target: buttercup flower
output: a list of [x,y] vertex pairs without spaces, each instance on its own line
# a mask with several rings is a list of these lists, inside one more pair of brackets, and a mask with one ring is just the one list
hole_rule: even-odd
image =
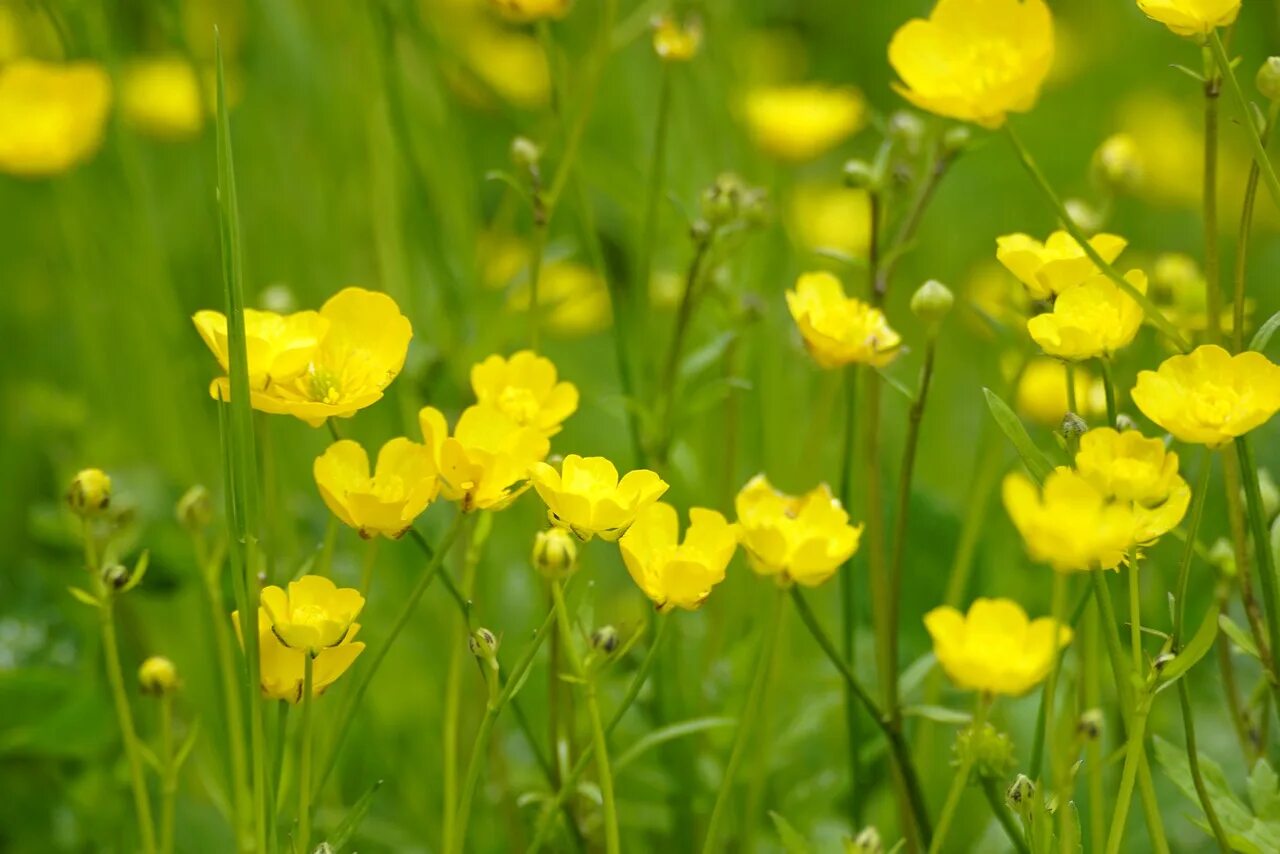
[[66,496],[66,500],[72,511],[81,516],[92,516],[107,508],[110,502],[112,486],[110,477],[99,468],[88,468],[77,473],[72,480]]
[[870,197],[866,190],[835,186],[807,185],[798,187],[791,199],[788,221],[797,243],[811,250],[835,250],[856,258],[863,258],[867,254],[870,213]]
[[1181,36],[1206,36],[1215,29],[1232,25],[1235,21],[1241,6],[1241,0],[1137,0],[1137,5],[1149,18],[1164,24],[1174,33]]
[[[573,261],[560,261],[543,266],[539,282],[538,310],[547,331],[566,337],[573,337],[590,334],[607,328],[612,320],[612,310],[606,283],[602,277],[589,267]],[[530,307],[530,293],[527,280],[512,290],[508,306],[515,311],[528,311]]]
[[391,538],[401,537],[437,495],[438,487],[434,455],[427,446],[401,437],[388,441],[379,451],[374,472],[370,474],[369,458],[363,447],[353,440],[340,440],[330,445],[314,462],[313,473],[322,498],[333,514],[365,538],[380,535]]
[[1187,511],[1191,496],[1190,487],[1178,473],[1178,456],[1168,450],[1160,439],[1144,437],[1138,430],[1118,431],[1109,427],[1090,430],[1081,437],[1075,463],[1077,470],[1107,497],[1132,503],[1137,525],[1133,538],[1136,545],[1149,544],[1178,525]]
[[563,17],[569,10],[572,0],[489,0],[490,5],[507,18],[521,22],[528,22],[545,19],[555,19]]
[[754,570],[759,574],[777,576],[782,583],[794,582],[811,587],[824,583],[857,550],[863,525],[850,526],[848,514],[826,484],[821,484],[802,496],[792,496],[775,490],[764,475],[760,474],[751,479],[736,496],[735,503],[740,540]]
[[444,415],[432,406],[419,411],[419,423],[426,444],[434,456],[442,497],[458,503],[463,511],[504,509],[529,487],[530,467],[545,458],[550,448],[547,437],[530,427],[522,427],[501,411],[490,405],[478,404],[464,410],[450,437]]
[[185,60],[174,57],[157,57],[132,62],[125,66],[121,90],[121,109],[126,120],[144,133],[164,139],[181,139],[196,135],[202,129],[206,109],[200,81],[195,69]]
[[[1071,235],[1064,231],[1055,231],[1043,243],[1025,234],[1018,233],[997,237],[997,259],[1024,284],[1034,299],[1049,300],[1099,273],[1098,269]],[[1127,244],[1123,238],[1108,234],[1097,234],[1089,239],[1090,246],[1109,264],[1117,258]]]
[[320,650],[336,646],[346,638],[356,618],[364,605],[364,598],[357,590],[350,588],[339,588],[328,578],[315,575],[306,575],[289,583],[287,591],[277,586],[267,586],[261,590],[261,606],[270,622],[271,629],[280,642],[293,649],[308,651],[313,654]]
[[[274,312],[246,309],[244,313],[250,389],[264,391],[276,384],[291,382],[305,372],[314,359],[320,343],[330,327],[330,321],[314,310],[282,315]],[[224,313],[202,309],[193,316],[193,322],[202,338],[213,353],[224,373],[229,373],[228,325]]]
[[1034,106],[1054,56],[1053,20],[1043,0],[939,0],[928,19],[911,19],[896,32],[889,45],[889,61],[903,82],[893,88],[916,106],[942,116],[994,128],[1002,126],[1008,112],[1027,112]]
[[932,639],[937,660],[947,675],[959,688],[997,695],[1022,696],[1041,682],[1051,673],[1055,656],[1071,642],[1072,629],[1047,617],[1030,620],[1020,605],[1009,599],[977,598],[966,615],[947,605],[932,609],[923,620]]
[[[1014,401],[1016,411],[1028,419],[1047,427],[1058,428],[1068,410],[1066,372],[1063,365],[1055,359],[1035,358],[1028,363],[1019,381]],[[1101,379],[1094,377],[1082,366],[1076,366],[1075,371],[1076,406],[1082,411],[1075,413],[1085,418],[1105,411],[1105,388]]]
[[652,41],[654,50],[660,59],[669,62],[687,62],[695,57],[701,45],[702,31],[700,24],[695,20],[681,24],[671,15],[661,15],[654,20]]
[[[1132,341],[1142,324],[1144,315],[1141,305],[1106,276],[1099,274],[1061,293],[1055,301],[1052,311],[1032,317],[1027,324],[1028,332],[1046,354],[1073,361],[1109,356]],[[1138,270],[1132,270],[1123,277],[1141,294],[1147,291],[1146,275]]]
[[[550,73],[545,54],[537,38],[525,32],[485,20],[477,20],[457,34],[456,40],[471,72],[495,94],[518,108],[537,109],[545,106],[549,99],[551,87]],[[460,88],[459,94],[471,101],[487,105],[493,99],[473,85]]]
[[568,381],[557,382],[556,366],[549,360],[529,350],[516,352],[508,359],[494,354],[471,368],[471,385],[479,403],[497,409],[521,427],[530,427],[548,437],[560,432],[562,422],[576,411],[579,399],[578,388]]
[[584,541],[596,536],[608,541],[615,541],[625,533],[641,510],[657,501],[668,490],[668,484],[652,471],[641,469],[629,472],[620,479],[614,464],[602,457],[583,457],[571,453],[564,460],[560,471],[543,462],[535,463],[531,471],[535,488],[548,507],[548,517],[553,525],[566,529]]
[[163,656],[151,656],[144,660],[138,671],[139,686],[143,693],[157,696],[161,696],[172,693],[177,689],[179,682],[176,667],[171,660]]
[[100,148],[111,100],[111,84],[106,72],[96,64],[85,62],[54,64],[28,59],[17,59],[0,67],[0,172],[30,177],[55,175],[89,159]]
[[[276,634],[265,608],[258,608],[258,634],[261,696],[266,699],[283,700],[295,705],[302,701],[305,684],[305,656],[313,653],[284,645]],[[353,621],[339,643],[319,650],[313,654],[312,697],[318,697],[347,670],[364,649],[365,643],[354,640],[361,626]],[[232,617],[237,635],[243,640],[238,612],[233,612]]]
[[1202,345],[1189,354],[1169,357],[1154,371],[1141,371],[1131,395],[1133,401],[1147,417],[1182,441],[1216,447],[1245,434],[1266,422],[1280,409],[1280,369],[1262,354],[1250,351],[1233,356],[1220,346]]
[[859,130],[865,122],[866,107],[863,98],[856,90],[816,84],[761,88],[748,92],[745,102],[745,117],[751,138],[765,152],[781,159],[792,161],[810,160],[824,153]]
[[794,290],[785,294],[789,309],[813,358],[821,367],[832,368],[854,363],[882,366],[888,364],[896,355],[901,343],[899,335],[888,325],[883,312],[855,298],[846,297],[840,282],[834,275],[826,272],[801,274]]
[[1041,491],[1024,473],[1016,472],[1006,476],[1003,486],[1003,499],[1006,508],[1032,559],[1050,564],[1056,571],[1067,572],[1116,568],[1133,542],[1137,519],[1129,503],[1110,501],[1092,482],[1076,471],[1063,467],[1049,474]]
[[717,511],[693,507],[689,512],[690,523],[682,543],[679,539],[679,521],[676,509],[667,503],[657,502],[639,510],[634,523],[618,542],[625,565],[633,580],[661,612],[677,607],[696,610],[710,594],[713,587],[724,579],[727,566],[737,546],[735,528]]

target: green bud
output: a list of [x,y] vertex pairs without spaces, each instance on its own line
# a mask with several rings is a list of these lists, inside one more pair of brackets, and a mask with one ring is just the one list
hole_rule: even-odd
[[101,569],[101,578],[105,587],[110,590],[120,590],[128,584],[132,574],[128,568],[121,564],[117,563],[113,563],[105,566]]
[[846,162],[843,168],[844,182],[847,187],[858,189],[871,189],[876,187],[878,183],[878,177],[872,165],[863,160],[855,159]]
[[179,683],[176,667],[170,659],[162,656],[152,656],[144,660],[138,671],[139,684],[143,693],[155,696],[163,696],[174,693],[177,689]]
[[955,125],[945,131],[942,138],[943,150],[950,155],[956,155],[967,149],[972,140],[972,130],[966,125]]
[[198,533],[208,526],[212,519],[213,513],[211,498],[208,490],[203,485],[197,484],[189,488],[179,500],[176,506],[176,515],[181,525],[190,532]]
[[539,147],[531,140],[523,136],[517,136],[511,141],[509,155],[513,164],[521,170],[532,171],[537,169],[542,153]]
[[887,133],[889,137],[909,154],[913,154],[919,151],[926,132],[926,125],[921,116],[913,112],[905,110],[899,110],[892,114],[888,122]]
[[616,629],[610,625],[606,625],[595,630],[592,634],[590,640],[593,648],[608,655],[614,652],[618,645],[619,641],[619,635]]
[[919,287],[913,295],[910,302],[910,309],[916,316],[926,323],[932,325],[939,324],[952,309],[954,302],[954,296],[951,290],[940,282],[930,279]]
[[297,311],[297,299],[293,291],[286,283],[276,283],[268,286],[261,291],[258,298],[259,305],[265,310],[281,314],[288,314]]
[[1234,547],[1226,538],[1219,538],[1214,542],[1209,551],[1208,560],[1224,577],[1231,578],[1235,577],[1237,570]]
[[1094,152],[1091,165],[1091,170],[1094,181],[1099,185],[1112,193],[1121,194],[1133,192],[1140,186],[1143,174],[1143,164],[1138,144],[1129,134],[1115,134],[1105,140]]
[[961,766],[968,764],[975,779],[995,779],[1004,776],[1014,765],[1014,746],[1009,736],[1001,732],[991,723],[984,723],[980,729],[976,729],[972,726],[962,729],[957,735],[953,749],[956,763]]
[[540,574],[549,579],[562,579],[571,575],[575,568],[577,557],[577,543],[569,532],[559,527],[537,532],[532,554],[532,562]]
[[1256,86],[1260,94],[1270,101],[1280,100],[1280,56],[1271,56],[1264,61],[1257,73],[1255,80]]
[[472,632],[469,639],[470,650],[475,657],[491,662],[495,660],[499,646],[499,641],[489,629],[481,627]]
[[1116,429],[1121,432],[1138,429],[1137,425],[1133,418],[1125,413],[1118,413],[1116,417]]
[[881,837],[877,829],[873,826],[868,826],[861,829],[853,839],[846,838],[844,848],[846,854],[883,854],[884,849]]
[[1105,719],[1101,709],[1091,708],[1082,712],[1077,722],[1077,734],[1086,741],[1096,741],[1102,733]]
[[1103,223],[1103,217],[1099,211],[1082,200],[1073,198],[1067,200],[1064,204],[1068,215],[1072,221],[1088,234],[1093,234],[1101,230]]
[[1035,784],[1030,778],[1023,774],[1018,774],[1015,780],[1006,793],[1006,804],[1015,812],[1024,817],[1029,814],[1035,795]]

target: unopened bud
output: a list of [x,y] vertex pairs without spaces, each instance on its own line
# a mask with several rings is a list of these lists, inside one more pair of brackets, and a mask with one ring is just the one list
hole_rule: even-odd
[[942,138],[943,150],[950,155],[956,155],[967,149],[972,139],[972,130],[966,125],[955,125],[945,131]]
[[706,220],[698,219],[693,222],[690,226],[690,237],[695,243],[700,244],[704,243],[710,238],[712,230],[710,225]]
[[951,290],[942,283],[935,280],[928,280],[916,290],[911,299],[910,304],[911,311],[926,324],[935,325],[941,322],[952,309],[954,302],[954,296]]
[[113,563],[103,567],[101,571],[101,576],[104,586],[111,590],[119,590],[126,586],[130,579],[131,573],[128,568],[121,564],[117,563]]
[[1006,803],[1013,810],[1021,814],[1027,810],[1035,794],[1035,784],[1030,778],[1023,774],[1019,774],[1006,793]]
[[1265,518],[1269,520],[1275,517],[1280,511],[1280,492],[1275,481],[1267,469],[1258,469],[1259,486]]
[[715,181],[703,191],[701,205],[703,217],[713,226],[725,225],[738,218],[742,193],[744,188],[741,180],[735,175],[727,173],[717,177]]
[[521,170],[536,170],[541,157],[541,150],[533,141],[523,136],[516,136],[511,143],[509,153],[512,163]]
[[558,527],[538,532],[536,536],[532,556],[532,562],[540,574],[549,579],[562,579],[573,573],[577,558],[577,543],[568,531]]
[[1091,234],[1098,232],[1102,228],[1103,218],[1099,211],[1082,200],[1073,198],[1066,200],[1064,206],[1071,221],[1084,231]]
[[612,653],[617,648],[619,641],[619,635],[616,629],[610,625],[606,625],[595,630],[592,634],[590,639],[592,647],[602,652],[607,655]]
[[195,533],[201,531],[211,522],[213,514],[211,498],[209,492],[203,485],[198,484],[189,488],[179,500],[176,506],[176,514],[180,524],[190,532]]
[[846,162],[843,168],[844,182],[847,187],[858,189],[867,189],[872,188],[876,185],[878,180],[872,165],[863,160],[855,159]]
[[1014,747],[1011,739],[990,723],[986,723],[981,727],[976,729],[972,726],[959,730],[954,745],[955,760],[962,767],[969,767],[976,779],[994,779],[1004,776],[1012,767],[1014,759]]
[[1135,139],[1130,135],[1121,133],[1109,137],[1095,150],[1092,161],[1092,172],[1094,179],[1099,185],[1113,193],[1121,194],[1133,192],[1140,186],[1143,174],[1143,164],[1139,147]]
[[889,137],[902,146],[907,153],[913,154],[918,152],[926,131],[926,126],[921,116],[913,112],[905,110],[899,110],[892,114],[889,120],[887,131]]
[[1271,101],[1280,100],[1280,56],[1273,56],[1266,59],[1260,67],[1255,79],[1256,87],[1261,95]]
[[688,20],[682,24],[670,15],[659,15],[652,21],[653,31],[652,43],[654,51],[660,59],[669,62],[686,62],[694,58],[698,52],[702,39],[702,29],[700,20],[695,17]]
[[1220,571],[1222,575],[1228,578],[1233,578],[1236,574],[1237,568],[1234,547],[1226,538],[1218,538],[1209,549],[1208,562]]
[[74,512],[83,517],[95,516],[108,507],[111,499],[111,478],[104,472],[96,467],[79,471],[72,480],[66,496],[67,503]]
[[1116,431],[1123,432],[1138,429],[1137,424],[1132,417],[1124,413],[1119,413],[1116,417]]
[[265,310],[281,314],[288,314],[297,311],[297,298],[293,291],[286,283],[275,283],[268,286],[261,291],[258,298],[259,305]]
[[470,650],[475,657],[487,660],[492,660],[496,657],[499,645],[499,641],[493,633],[486,628],[481,627],[472,632],[469,639]]
[[1061,432],[1063,436],[1069,440],[1078,438],[1088,431],[1088,425],[1083,418],[1072,412],[1068,412],[1064,417],[1061,424]]
[[140,687],[143,693],[155,696],[162,696],[173,693],[178,688],[178,677],[175,665],[170,659],[162,656],[152,656],[144,660],[138,671],[138,678]]
[[845,846],[845,854],[883,854],[884,849],[881,837],[877,829],[873,826],[868,826],[861,829],[853,839],[846,839]]
[[1104,717],[1102,711],[1096,708],[1091,708],[1082,712],[1077,722],[1077,734],[1087,741],[1097,740],[1101,735],[1104,723]]

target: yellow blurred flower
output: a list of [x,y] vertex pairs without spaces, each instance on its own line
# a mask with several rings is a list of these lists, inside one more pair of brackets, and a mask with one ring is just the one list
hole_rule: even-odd
[[813,83],[789,86],[763,87],[751,90],[745,98],[744,109],[749,134],[757,146],[770,155],[789,161],[805,161],[821,155],[858,131],[865,124],[866,106],[862,95],[854,89]]
[[7,5],[0,5],[0,63],[7,62],[20,56],[23,50],[23,39],[16,12]]
[[173,693],[177,689],[179,682],[176,666],[171,660],[163,656],[151,656],[144,660],[138,671],[138,678],[140,690],[145,694],[157,696],[162,696]]
[[368,454],[360,444],[351,440],[341,440],[331,444],[313,464],[314,478],[325,504],[345,524],[356,529],[364,539],[379,535],[391,538],[401,537],[436,496],[439,487],[434,456],[427,446],[399,436],[385,443],[378,453],[375,469],[371,475]]
[[[260,690],[264,699],[283,700],[295,705],[302,701],[305,684],[305,655],[312,654],[302,649],[287,647],[275,633],[272,622],[264,608],[258,608],[258,637],[260,668]],[[312,697],[318,697],[346,671],[365,648],[365,643],[354,640],[361,625],[353,621],[338,644],[318,650],[313,657]],[[238,612],[233,612],[232,617],[238,637],[243,640]]]
[[1269,420],[1280,407],[1280,369],[1262,354],[1250,351],[1233,356],[1218,345],[1202,345],[1187,355],[1176,355],[1165,360],[1156,371],[1141,371],[1131,395],[1133,401],[1147,417],[1182,441],[1216,447],[1247,433]]
[[545,458],[549,450],[549,438],[532,428],[519,425],[501,411],[489,405],[477,404],[463,410],[450,437],[444,415],[432,406],[419,411],[419,422],[426,444],[435,456],[441,495],[448,500],[458,502],[463,512],[504,509],[529,487],[530,467]]
[[[997,259],[1024,284],[1034,299],[1049,300],[1098,273],[1098,269],[1088,257],[1078,242],[1065,231],[1055,231],[1043,243],[1025,234],[1018,233],[997,237]],[[1090,238],[1089,244],[1108,264],[1113,263],[1127,245],[1125,239],[1109,234],[1099,234]]]
[[1050,473],[1041,490],[1022,472],[1013,472],[1006,477],[1003,486],[1003,501],[1011,519],[1021,535],[1029,555],[1035,560],[1047,563],[1060,572],[1068,572],[1116,568],[1133,542],[1137,521],[1130,505],[1111,501],[1080,473],[1062,466]]
[[365,601],[357,590],[350,588],[338,588],[330,578],[316,575],[306,575],[289,583],[287,591],[275,585],[264,587],[261,592],[261,606],[270,622],[273,633],[288,647],[313,653],[323,649],[336,646],[346,638]]
[[555,19],[563,17],[568,12],[571,5],[571,0],[489,0],[490,5],[505,17],[511,20],[522,22],[529,22],[546,19]]
[[992,330],[990,325],[992,321],[1009,330],[1023,330],[1030,310],[1031,301],[1026,289],[998,263],[990,261],[983,263],[974,270],[968,279],[965,295],[970,305],[980,314],[984,322],[973,324],[985,335],[990,336]]
[[[1197,263],[1191,256],[1184,253],[1172,252],[1157,256],[1152,269],[1151,294],[1154,302],[1160,307],[1167,318],[1180,328],[1193,332],[1205,331],[1209,325],[1205,278]],[[1228,334],[1233,326],[1232,306],[1223,306],[1219,320],[1219,330]],[[1244,305],[1246,320],[1251,317],[1256,306],[1256,300],[1246,297]]]
[[944,672],[959,688],[995,695],[1021,696],[1042,682],[1051,672],[1056,654],[1071,642],[1073,633],[1069,627],[1047,617],[1030,620],[1020,605],[1009,599],[977,598],[966,615],[949,606],[937,607],[925,615],[924,623],[933,641],[935,655]]
[[[1035,358],[1028,363],[1019,381],[1015,397],[1015,408],[1018,413],[1032,421],[1048,427],[1059,428],[1068,409],[1068,400],[1065,369],[1063,364],[1055,359]],[[1075,413],[1085,418],[1105,411],[1105,386],[1101,379],[1093,376],[1082,366],[1077,366],[1074,371],[1076,391],[1076,404],[1080,411]]]
[[524,109],[538,109],[548,104],[551,88],[551,76],[544,51],[536,38],[525,33],[478,21],[464,29],[457,41],[463,50],[467,65],[473,74],[498,96],[512,105]]
[[750,480],[736,496],[735,507],[741,542],[753,569],[760,575],[777,576],[781,583],[796,582],[805,586],[817,586],[829,579],[858,548],[863,525],[850,526],[848,514],[826,484],[819,485],[802,496],[793,496],[777,491],[762,473]]
[[110,78],[99,65],[87,62],[56,64],[29,59],[18,59],[0,67],[0,171],[27,177],[49,176],[60,173],[92,157],[101,146],[111,100]]
[[870,197],[866,190],[833,185],[808,184],[797,187],[791,199],[789,221],[797,243],[812,251],[833,250],[855,258],[866,258],[869,241],[870,215]]
[[810,354],[821,367],[832,368],[854,363],[884,366],[893,360],[901,344],[900,336],[889,326],[883,312],[858,299],[845,296],[841,282],[833,275],[826,272],[804,273],[798,278],[795,289],[785,294],[789,310],[799,329]]
[[549,438],[560,431],[562,422],[576,411],[580,395],[575,385],[567,381],[557,382],[557,369],[551,361],[528,349],[514,354],[508,359],[496,354],[473,366],[471,373],[471,385],[479,403],[496,408],[521,427],[531,427]]
[[1191,495],[1190,487],[1178,473],[1179,460],[1176,454],[1168,450],[1159,438],[1147,438],[1135,430],[1118,431],[1109,427],[1091,429],[1083,435],[1075,459],[1076,469],[1104,495],[1122,502],[1131,502],[1136,520],[1136,528],[1133,538],[1135,545],[1149,544],[1178,525],[1187,511]]
[[[589,267],[572,261],[560,261],[543,265],[539,281],[539,312],[542,318],[543,328],[550,332],[567,337],[590,334],[608,327],[612,319],[610,298],[605,280]],[[508,304],[513,311],[528,311],[530,306],[529,287],[526,280],[514,289]]]
[[637,513],[658,500],[668,490],[668,485],[655,473],[646,469],[631,471],[620,479],[614,464],[602,457],[583,457],[571,453],[564,460],[560,471],[543,462],[534,463],[531,473],[535,488],[548,507],[548,517],[553,525],[566,529],[584,541],[596,536],[609,541],[617,541],[635,521]]
[[700,48],[703,34],[700,22],[695,19],[680,23],[672,15],[660,15],[654,19],[652,41],[654,51],[660,59],[670,62],[688,62],[696,56]]
[[1234,23],[1241,6],[1241,0],[1137,0],[1137,5],[1149,18],[1164,24],[1174,33],[1181,36],[1206,36],[1216,28],[1229,26]]
[[624,562],[633,580],[662,613],[678,607],[688,610],[699,608],[717,584],[724,580],[726,569],[737,546],[736,530],[719,512],[695,507],[689,510],[690,523],[682,543],[679,538],[679,522],[677,510],[667,503],[657,502],[639,510],[633,524],[618,542]]
[[[276,384],[291,382],[305,372],[315,357],[317,349],[330,328],[330,321],[314,310],[282,315],[274,312],[246,309],[244,313],[249,382],[253,390],[265,390]],[[224,372],[229,372],[228,324],[224,313],[202,309],[193,316],[194,325]]]
[[121,109],[125,119],[143,133],[164,139],[179,139],[191,137],[199,133],[203,125],[206,107],[198,74],[188,61],[175,57],[156,57],[131,61],[124,69],[121,90]]
[[110,502],[112,486],[111,478],[99,468],[88,468],[78,472],[73,478],[66,496],[67,503],[75,514],[87,517],[95,515],[108,507]]
[[1033,108],[1052,63],[1054,51],[1053,21],[1044,0],[939,0],[928,19],[911,19],[894,34],[889,46],[889,61],[903,82],[893,87],[915,106],[945,117],[972,122],[991,129],[1002,126],[1008,112],[1025,112]]
[[507,232],[495,230],[485,230],[477,238],[476,257],[480,273],[481,282],[486,288],[497,290],[505,288],[528,264],[530,251],[526,241]]
[[[1051,312],[1037,315],[1027,322],[1028,332],[1046,354],[1068,360],[1077,361],[1099,357],[1108,357],[1131,342],[1144,321],[1143,308],[1105,275],[1099,274],[1059,294]],[[1137,290],[1145,294],[1147,287],[1146,275],[1139,270],[1132,270],[1123,277]]]

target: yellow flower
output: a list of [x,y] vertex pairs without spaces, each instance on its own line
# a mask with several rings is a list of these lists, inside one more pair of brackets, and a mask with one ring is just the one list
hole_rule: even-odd
[[106,509],[110,504],[112,485],[111,478],[99,468],[89,468],[79,471],[73,478],[67,493],[66,499],[72,511],[81,516],[92,516]]
[[961,689],[1008,696],[1022,696],[1044,680],[1051,672],[1056,654],[1071,642],[1073,632],[1069,627],[1047,617],[1029,620],[1024,610],[1014,600],[977,598],[966,615],[949,606],[937,607],[925,615],[924,623],[932,639],[937,660],[949,678]]
[[578,389],[571,382],[557,382],[557,369],[551,361],[527,349],[513,354],[509,359],[494,354],[471,368],[471,383],[478,402],[497,409],[521,427],[530,427],[548,437],[560,432],[562,422],[576,411],[579,399]]
[[659,58],[668,62],[686,62],[692,60],[698,53],[702,39],[702,30],[700,25],[695,19],[682,24],[670,15],[661,15],[655,19],[652,38],[653,48]]
[[807,185],[797,188],[791,200],[789,221],[797,243],[810,250],[834,250],[855,258],[865,258],[868,249],[870,213],[870,197],[866,190],[837,186]]
[[563,17],[568,11],[571,5],[571,0],[489,0],[490,5],[504,16],[512,20],[522,22],[528,22],[546,19],[557,19]]
[[[1063,292],[1055,300],[1052,312],[1037,315],[1028,321],[1026,329],[1047,355],[1075,361],[1099,357],[1108,357],[1131,342],[1142,324],[1144,315],[1140,305],[1106,276],[1099,274]],[[1147,289],[1146,275],[1137,269],[1125,274],[1125,280],[1143,294]]]
[[[1059,428],[1068,409],[1066,372],[1062,363],[1054,359],[1036,358],[1028,363],[1019,381],[1015,398],[1015,407],[1019,414],[1045,427]],[[1081,411],[1075,413],[1085,418],[1105,411],[1105,388],[1101,379],[1094,377],[1081,365],[1075,368],[1076,404]]]
[[566,529],[584,541],[596,536],[609,541],[617,541],[635,521],[638,512],[657,501],[668,490],[668,484],[652,471],[641,469],[629,472],[620,479],[614,464],[602,457],[583,457],[571,453],[564,460],[560,471],[543,462],[535,463],[531,471],[535,489],[548,507],[548,517],[553,525]]
[[1136,545],[1148,545],[1180,524],[1188,508],[1191,496],[1190,487],[1178,473],[1178,456],[1167,449],[1161,439],[1145,437],[1137,430],[1117,431],[1109,427],[1090,430],[1082,436],[1075,460],[1076,469],[1107,497],[1131,502],[1136,519],[1136,529],[1132,539]]
[[691,610],[699,608],[717,584],[724,580],[726,568],[737,546],[736,529],[717,511],[693,507],[689,512],[690,523],[682,543],[679,539],[679,521],[676,509],[667,503],[659,502],[645,507],[636,516],[635,522],[619,541],[620,550],[625,564],[633,580],[662,613],[676,607]]
[[204,123],[205,104],[200,81],[194,68],[185,60],[174,57],[157,57],[130,62],[124,69],[121,96],[121,109],[126,120],[143,132],[164,139],[179,139],[191,137],[199,133]]
[[[1170,320],[1181,328],[1194,332],[1205,331],[1209,325],[1205,276],[1194,259],[1186,253],[1163,253],[1154,261],[1151,287],[1153,300]],[[1228,305],[1222,308],[1219,320],[1219,329],[1226,334],[1230,333],[1234,324],[1232,307]],[[1246,297],[1244,304],[1246,320],[1251,316],[1256,306],[1256,301]]]
[[111,99],[111,80],[99,65],[86,62],[54,64],[28,59],[19,59],[0,67],[0,172],[29,177],[55,175],[89,159],[101,145]]
[[440,484],[440,494],[448,500],[458,502],[464,513],[474,510],[500,510],[506,507],[528,488],[530,467],[545,458],[549,450],[549,438],[532,428],[520,426],[502,412],[490,405],[476,404],[463,411],[450,437],[444,415],[432,406],[419,411],[419,422],[426,444],[434,456]]
[[1280,407],[1280,369],[1262,354],[1250,351],[1233,356],[1218,345],[1202,345],[1187,355],[1178,355],[1166,359],[1156,371],[1142,371],[1130,396],[1147,417],[1182,441],[1216,447],[1245,434],[1269,420]]
[[[264,699],[283,700],[296,705],[302,700],[305,683],[305,656],[312,653],[287,646],[277,637],[270,618],[264,608],[258,608],[258,635],[260,670],[260,690]],[[338,645],[319,649],[313,656],[313,697],[318,697],[348,669],[365,648],[365,643],[354,640],[361,626],[353,622]],[[232,618],[238,636],[243,640],[238,612],[233,612]]]
[[863,97],[854,89],[815,84],[758,88],[748,92],[744,107],[749,134],[757,146],[770,155],[789,161],[809,160],[821,155],[858,131],[865,123],[866,106]]
[[[329,320],[312,310],[283,315],[274,312],[246,309],[244,313],[249,382],[251,388],[260,391],[295,379],[305,372],[315,357],[316,352],[330,325]],[[228,324],[224,313],[202,309],[193,316],[194,325],[224,372],[229,372]]]
[[[566,337],[586,335],[607,328],[612,319],[610,298],[605,280],[589,267],[572,261],[561,261],[543,265],[539,281],[539,311],[545,330]],[[529,286],[527,280],[513,289],[507,306],[514,311],[528,311],[530,306]]]
[[883,366],[894,360],[901,343],[899,335],[890,327],[881,311],[855,298],[846,297],[840,281],[828,272],[803,273],[797,281],[795,289],[786,293],[789,310],[799,329],[809,352],[820,367],[831,368],[853,363]]
[[519,108],[536,109],[545,105],[550,98],[551,80],[545,53],[537,39],[526,33],[485,22],[476,23],[459,34],[457,41],[467,60],[471,72],[501,98]]
[[351,440],[341,440],[332,444],[315,461],[313,468],[314,477],[322,497],[331,512],[347,525],[356,529],[364,539],[379,535],[391,538],[401,537],[436,496],[439,487],[434,456],[428,446],[400,437],[388,441],[379,451],[374,471],[371,476],[368,455],[360,444]]
[[911,19],[894,34],[889,46],[889,61],[903,82],[893,87],[915,106],[945,117],[972,122],[991,129],[1002,126],[1008,113],[1032,110],[1054,58],[1053,20],[1043,0],[939,0],[928,19]]
[[1008,474],[1003,485],[1003,499],[1007,512],[1023,539],[1028,552],[1033,559],[1048,563],[1057,571],[1066,572],[1116,568],[1132,544],[1137,522],[1131,505],[1111,501],[1086,478],[1076,471],[1063,467],[1049,474],[1041,490],[1022,472]]
[[365,601],[357,590],[350,588],[339,588],[328,578],[316,575],[306,575],[289,583],[287,591],[277,586],[267,586],[261,590],[261,606],[269,621],[273,632],[280,642],[293,649],[309,651],[313,654],[319,650],[336,646],[346,638]]
[[[1043,243],[1025,234],[1017,233],[997,238],[997,259],[1024,284],[1034,299],[1049,300],[1100,272],[1075,239],[1065,231],[1055,231]],[[1109,234],[1098,234],[1089,239],[1089,245],[1110,265],[1126,247],[1125,239]]]
[[736,496],[735,505],[741,542],[753,568],[758,574],[777,576],[782,583],[796,582],[806,586],[816,586],[827,580],[858,548],[863,526],[850,526],[848,514],[826,484],[821,484],[802,496],[792,496],[775,490],[762,473],[750,480]]
[[1216,28],[1229,26],[1234,23],[1241,6],[1241,0],[1137,0],[1137,5],[1149,18],[1164,24],[1174,33],[1181,36],[1206,36]]
[[138,671],[139,687],[143,693],[158,696],[162,696],[173,693],[177,689],[179,682],[176,667],[170,659],[162,656],[151,656],[144,660]]

